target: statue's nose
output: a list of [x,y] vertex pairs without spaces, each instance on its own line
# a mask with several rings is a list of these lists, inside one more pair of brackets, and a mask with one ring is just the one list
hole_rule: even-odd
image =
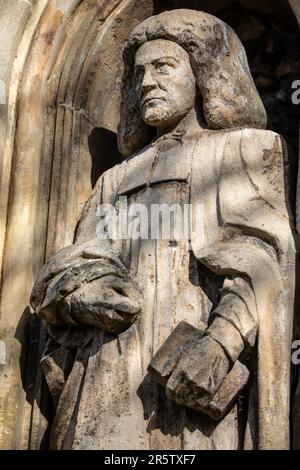
[[143,91],[148,91],[156,87],[156,82],[150,69],[146,69],[145,71],[141,85]]

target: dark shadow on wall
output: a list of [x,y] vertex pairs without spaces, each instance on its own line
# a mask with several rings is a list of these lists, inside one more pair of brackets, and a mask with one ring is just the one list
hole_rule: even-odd
[[160,13],[161,11],[182,8],[186,8],[205,11],[212,14],[216,14],[220,9],[224,8],[233,3],[240,5],[252,11],[266,13],[270,13],[274,12],[281,15],[289,15],[293,13],[289,4],[286,0],[237,0],[234,2],[231,0],[153,0],[154,10],[154,14]]
[[104,128],[94,128],[89,136],[88,143],[92,161],[91,176],[91,180],[93,188],[100,175],[105,171],[111,168],[117,164],[122,162],[123,158],[118,149],[117,140],[117,135],[113,132]]
[[[19,342],[21,346],[21,351],[19,360],[22,384],[23,389],[26,394],[26,400],[32,407],[32,412],[29,435],[29,440],[34,431],[33,427],[34,423],[33,414],[41,413],[48,423],[47,429],[43,429],[39,428],[40,436],[40,449],[47,449],[49,444],[50,432],[54,414],[53,402],[41,368],[40,363],[43,354],[45,338],[47,334],[46,330],[41,321],[36,315],[31,314],[28,306],[24,311],[16,329],[15,337]],[[30,439],[28,445],[28,449],[32,449]],[[35,410],[37,406],[39,411]]]

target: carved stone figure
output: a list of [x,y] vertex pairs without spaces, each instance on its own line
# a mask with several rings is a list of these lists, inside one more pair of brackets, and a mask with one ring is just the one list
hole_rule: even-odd
[[[119,147],[126,160],[102,174],[83,211],[73,244],[54,255],[42,269],[32,292],[31,305],[46,323],[50,336],[42,363],[56,408],[51,437],[51,447],[61,449],[279,449],[289,448],[289,377],[292,318],[294,247],[285,192],[284,171],[286,148],[281,136],[265,130],[266,114],[249,71],[245,51],[234,31],[220,20],[208,14],[189,10],[173,10],[147,19],[134,29],[124,50],[124,71],[120,122],[118,131]],[[148,235],[154,224],[130,209],[134,207],[146,208],[149,215],[154,205],[182,208],[189,204],[191,220],[197,218],[196,207],[202,207],[201,226],[186,240],[175,231],[168,237]],[[115,226],[123,228],[124,200],[129,223],[126,236],[112,236],[103,223],[101,207],[112,207]]]

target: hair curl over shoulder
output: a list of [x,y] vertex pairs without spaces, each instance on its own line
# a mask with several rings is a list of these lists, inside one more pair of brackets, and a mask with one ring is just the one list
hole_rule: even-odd
[[164,39],[175,42],[188,52],[190,60],[203,101],[203,114],[209,129],[221,129],[243,127],[264,129],[266,125],[266,112],[252,78],[244,48],[238,37],[231,27],[212,15],[203,12],[185,9],[179,9],[165,12],[148,18],[138,25],[131,34],[123,53],[124,67],[120,121],[118,128],[118,143],[121,154],[127,157],[150,142],[149,127],[143,122],[133,83],[133,71],[135,54],[139,47],[148,41],[159,39]]

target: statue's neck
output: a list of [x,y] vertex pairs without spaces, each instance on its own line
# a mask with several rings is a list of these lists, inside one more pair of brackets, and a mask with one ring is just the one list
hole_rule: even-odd
[[160,128],[162,127],[157,128],[157,138],[168,133],[170,133],[178,130],[179,131],[185,130],[193,128],[204,128],[197,118],[197,114],[195,108],[194,108],[188,112],[177,124],[166,128]]

